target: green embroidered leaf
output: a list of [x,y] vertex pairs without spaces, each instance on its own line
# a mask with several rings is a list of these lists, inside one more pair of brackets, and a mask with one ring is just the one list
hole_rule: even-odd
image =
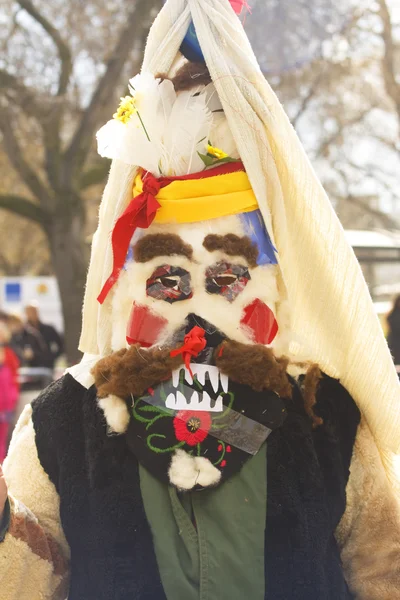
[[141,411],[146,412],[154,412],[159,413],[161,412],[161,408],[152,405],[146,404],[144,404],[137,408]]
[[180,442],[177,444],[171,447],[167,448],[158,448],[154,446],[153,445],[152,441],[154,438],[161,439],[166,439],[166,436],[161,434],[150,434],[152,435],[148,436],[146,441],[147,443],[148,448],[152,451],[156,453],[162,454],[163,453],[169,453],[177,449],[182,447],[185,443],[184,441]]
[[208,167],[214,165],[216,160],[215,157],[210,157],[212,156],[201,154],[199,151],[198,154],[201,159],[207,168]]
[[142,423],[150,423],[152,420],[152,418],[146,418],[141,416],[133,406],[132,408],[132,414],[135,420]]
[[200,390],[198,391],[203,391],[203,387],[201,383],[198,381],[197,374],[194,374],[193,380],[193,384]]
[[[221,449],[220,451],[222,452],[221,456],[217,462],[213,463],[214,466],[217,466],[221,464],[225,457],[226,451],[226,445],[222,440],[218,440],[219,443],[221,447]],[[219,448],[218,449],[219,451]]]
[[155,417],[147,424],[146,429],[147,430],[157,421],[163,418],[167,418],[170,416],[166,414],[160,414]]
[[225,157],[227,158],[219,159],[216,162],[216,164],[220,165],[225,163],[229,163],[238,162],[238,160],[230,157]]
[[166,395],[164,384],[162,383],[159,388],[160,399],[161,398],[165,403],[167,398],[167,393]]
[[217,416],[217,415],[213,417],[213,425],[212,429],[220,429],[225,426],[224,425],[220,426],[218,424],[214,425],[215,422],[220,420],[224,418],[230,411],[232,408],[234,401],[235,397],[233,392],[230,392],[221,394],[223,397],[228,396],[229,396],[229,401],[227,406],[225,410]]

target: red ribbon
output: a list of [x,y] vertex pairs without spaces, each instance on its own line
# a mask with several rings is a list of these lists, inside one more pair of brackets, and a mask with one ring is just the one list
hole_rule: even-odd
[[113,260],[113,270],[105,284],[98,298],[99,303],[102,304],[106,298],[109,292],[118,279],[121,270],[124,265],[130,241],[136,229],[139,228],[147,229],[154,220],[157,211],[160,205],[156,197],[161,188],[169,183],[157,179],[151,173],[147,172],[143,178],[143,192],[136,197],[132,199],[130,203],[115,225],[112,234]]
[[200,179],[231,173],[244,170],[243,164],[239,161],[234,163],[228,163],[207,171],[185,176],[155,178],[150,172],[144,171],[142,176],[143,184],[143,192],[131,200],[130,204],[116,222],[112,234],[113,262],[113,270],[103,287],[98,299],[99,304],[103,304],[108,294],[118,279],[120,272],[124,266],[131,239],[137,228],[147,229],[153,222],[160,205],[156,198],[161,188],[165,187],[174,181]]
[[190,365],[190,361],[192,357],[197,357],[205,348],[207,343],[205,337],[205,330],[200,327],[196,326],[184,337],[184,343],[182,347],[170,352],[170,356],[175,357],[182,353],[185,365],[192,377],[193,375]]

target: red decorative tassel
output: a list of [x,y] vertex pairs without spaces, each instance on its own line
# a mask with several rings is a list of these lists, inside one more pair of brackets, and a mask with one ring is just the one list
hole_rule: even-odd
[[150,226],[154,219],[157,211],[160,206],[155,197],[161,188],[161,184],[151,173],[147,173],[143,181],[143,192],[133,199],[116,223],[112,233],[113,261],[113,270],[110,276],[106,282],[98,298],[100,305],[104,302],[109,292],[118,279],[121,270],[124,265],[130,241],[137,227],[146,229]]
[[171,358],[182,354],[184,361],[185,366],[193,378],[193,374],[190,365],[190,361],[192,357],[196,357],[206,348],[205,330],[197,326],[196,326],[184,337],[184,343],[182,347],[170,352]]

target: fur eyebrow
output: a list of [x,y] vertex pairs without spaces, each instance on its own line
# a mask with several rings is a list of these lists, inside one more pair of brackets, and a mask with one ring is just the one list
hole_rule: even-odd
[[256,267],[259,253],[256,245],[252,242],[250,238],[246,236],[240,237],[234,234],[228,234],[223,236],[214,234],[208,234],[203,241],[203,246],[210,252],[221,250],[229,256],[242,256],[247,260],[250,267]]
[[134,247],[133,251],[135,261],[139,263],[147,262],[156,257],[179,255],[183,256],[191,260],[193,255],[193,248],[188,244],[183,241],[181,237],[176,234],[165,233],[165,234],[160,233],[158,234],[149,234],[140,239]]

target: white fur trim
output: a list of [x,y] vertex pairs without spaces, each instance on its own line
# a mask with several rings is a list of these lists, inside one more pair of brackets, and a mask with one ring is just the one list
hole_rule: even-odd
[[121,434],[125,433],[129,425],[130,417],[128,409],[125,402],[120,398],[114,395],[110,395],[105,398],[99,399],[98,404],[103,411],[109,428],[112,433]]
[[91,375],[91,370],[101,357],[97,355],[85,354],[80,363],[77,364],[67,369],[66,369],[65,373],[68,373],[85,388],[88,389],[94,384],[94,378],[92,374]]
[[221,472],[207,459],[203,457],[192,457],[184,451],[179,449],[173,455],[169,471],[169,478],[171,483],[181,490],[191,490],[197,484],[203,487],[209,487],[218,484],[221,478]]

